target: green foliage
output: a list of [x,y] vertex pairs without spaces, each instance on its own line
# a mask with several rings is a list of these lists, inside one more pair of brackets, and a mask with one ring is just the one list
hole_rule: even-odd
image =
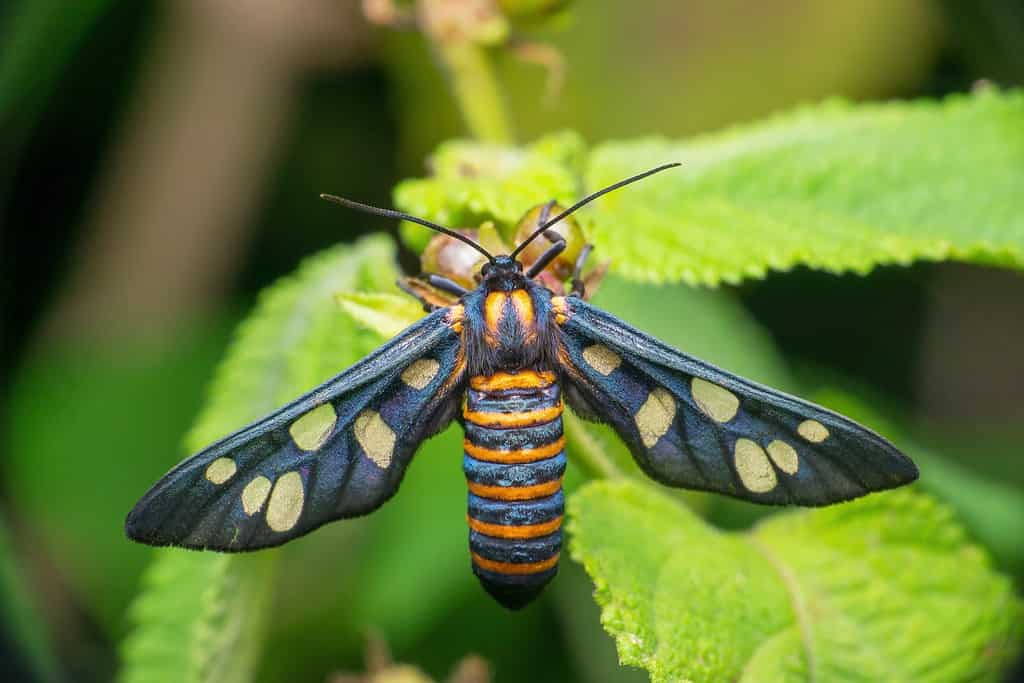
[[992,572],[984,552],[968,543],[949,511],[926,496],[905,491],[878,494],[846,505],[775,516],[746,534],[716,532],[685,507],[652,487],[630,482],[593,482],[570,498],[572,553],[594,578],[605,627],[615,636],[623,663],[646,668],[654,681],[799,681],[806,680],[923,681],[998,680],[1003,667],[1014,655],[1024,615],[1008,581]]
[[[524,148],[459,141],[443,143],[431,157],[432,178],[407,180],[399,184],[394,191],[395,204],[408,213],[452,227],[477,227],[482,220],[494,220],[505,237],[509,237],[516,222],[534,205],[554,199],[569,203],[578,196],[583,148],[582,140],[574,132],[548,135]],[[403,240],[419,252],[431,237],[430,232],[419,226],[402,224]]]
[[604,631],[600,622],[600,608],[593,600],[593,584],[580,564],[569,558],[568,553],[563,553],[560,562],[558,577],[547,589],[557,606],[565,641],[568,645],[566,657],[573,657],[581,681],[614,681],[618,683],[638,683],[650,681],[645,671],[629,667],[622,667],[619,663],[614,641]]
[[[685,142],[656,139],[602,143],[587,154],[573,133],[549,136],[524,149],[455,141],[438,148],[431,179],[403,181],[395,192],[395,203],[405,210],[457,227],[476,227],[482,220],[495,220],[506,231],[530,206],[555,198],[562,202],[577,200],[582,189],[594,190],[666,161],[681,161],[684,166],[603,198],[579,215],[600,253],[614,254],[613,271],[631,280],[714,285],[732,283],[800,265],[831,271],[864,273],[879,265],[950,259],[1017,268],[1024,267],[1024,219],[1019,208],[1024,191],[1024,127],[1024,92],[982,91],[974,95],[952,97],[945,101],[854,105],[836,101],[801,109],[764,122]],[[420,228],[404,233],[413,247],[421,247],[429,236]]]
[[757,124],[681,143],[661,139],[606,143],[596,148],[588,161],[587,188],[598,188],[651,165],[680,160],[684,167],[602,200],[592,213],[594,241],[616,255],[615,270],[629,278],[655,282],[680,280],[711,285],[762,276],[769,270],[786,270],[799,264],[835,272],[866,272],[878,265],[949,259],[1024,268],[1024,216],[1020,209],[1024,188],[1024,92],[983,91],[973,95],[951,97],[945,101],[854,105],[838,102],[809,107]]
[[251,680],[258,662],[272,597],[272,580],[277,557],[273,551],[247,556],[233,556],[169,550],[161,551],[144,576],[142,590],[128,613],[137,628],[122,644],[123,669],[120,676],[123,683],[162,681],[221,681],[235,683]]
[[[946,101],[867,105],[832,102],[697,140],[611,141],[589,149],[574,132],[550,135],[523,149],[458,141],[444,143],[432,158],[431,177],[399,184],[394,201],[406,210],[460,228],[493,220],[506,238],[525,209],[554,197],[562,203],[649,166],[678,159],[684,168],[600,200],[579,217],[613,270],[595,303],[677,347],[775,387],[801,392],[769,338],[726,292],[697,291],[680,283],[718,285],[798,266],[863,273],[878,265],[948,258],[1020,269],[1024,257],[1023,93],[987,91]],[[651,487],[612,430],[567,416],[573,547],[598,584],[600,607],[625,661],[646,667],[662,680],[990,680],[996,678],[1021,638],[1021,604],[942,507],[923,496],[900,491],[829,509],[778,515],[748,533],[721,533],[690,512],[705,509],[708,497]],[[538,656],[553,679],[563,679],[560,662],[572,659],[585,681],[619,676],[609,652],[594,653],[600,633],[583,570],[567,561],[539,609],[506,616],[481,594],[465,558],[464,485],[458,465],[460,434],[454,428],[423,444],[398,497],[369,518],[332,525],[280,552],[235,556],[158,550],[130,612],[133,629],[123,644],[123,681],[228,681],[318,678],[368,629],[378,628],[394,646],[455,640],[459,650],[494,640],[518,660],[551,632],[538,628],[556,610],[565,634],[554,657]],[[222,330],[204,330],[202,340],[173,336],[174,348],[44,350],[22,368],[9,401],[7,469],[19,519],[75,600],[106,634],[114,633],[143,548],[124,541],[119,521],[192,411],[189,391],[222,341]],[[322,253],[265,293],[218,372],[209,403],[186,440],[189,453],[277,407],[353,363],[423,312],[394,289],[394,247],[380,237]],[[0,116],[13,150],[26,141],[60,76],[111,2],[32,0],[11,5],[0,38]],[[922,488],[950,505],[1003,568],[1024,572],[1021,495],[919,447],[900,423],[880,428],[919,462]],[[0,604],[7,627],[27,650],[41,678],[55,678],[57,669],[5,538],[0,538]],[[405,107],[402,139],[416,139],[415,125],[434,140],[441,116],[424,115],[423,99]],[[874,426],[885,421],[845,393],[827,390],[814,398]],[[559,0],[500,0],[499,5],[517,22],[565,4]],[[539,73],[531,66],[519,117],[551,118],[537,102]],[[621,98],[618,107],[588,107],[632,126],[636,98]],[[417,250],[431,237],[428,230],[405,224],[401,234]],[[676,130],[720,117],[713,104]],[[600,69],[575,62],[568,102],[582,92],[578,67]],[[607,51],[608,41],[598,32],[589,49]],[[267,635],[279,646],[261,662]],[[418,53],[408,72],[426,73]],[[521,678],[514,669],[498,667],[501,678]],[[657,130],[650,111],[639,127]]]
[[[381,289],[394,280],[393,249],[387,237],[366,238],[352,247],[338,247],[309,259],[293,277],[283,279],[264,293],[255,312],[245,321],[213,384],[210,399],[186,441],[187,451],[193,452],[283,404],[366,355],[377,344],[377,336],[360,331],[354,322],[340,312],[333,296],[343,289]],[[256,669],[267,623],[277,551],[268,551],[250,556],[233,556],[168,549],[159,551],[145,578],[143,590],[130,611],[135,627],[123,645],[123,681],[249,681]]]
[[422,316],[424,312],[422,307],[411,296],[381,293],[354,292],[342,292],[337,295],[337,302],[345,312],[365,327],[375,332],[384,340],[395,336]]

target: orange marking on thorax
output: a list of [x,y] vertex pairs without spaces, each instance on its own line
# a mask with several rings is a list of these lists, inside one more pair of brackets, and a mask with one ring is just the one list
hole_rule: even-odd
[[464,451],[477,460],[505,464],[531,463],[553,457],[563,450],[565,442],[564,437],[560,437],[559,439],[549,444],[530,449],[508,450],[495,450],[482,447],[472,443],[468,439],[464,440]]
[[487,333],[485,336],[486,342],[491,346],[496,346],[498,342],[498,326],[503,315],[508,298],[506,293],[502,292],[493,292],[488,294],[485,300],[485,324]]
[[525,539],[542,537],[553,533],[559,529],[563,519],[561,515],[547,522],[531,525],[506,525],[490,523],[477,520],[467,515],[468,523],[471,529],[495,538],[514,539]]
[[446,324],[453,329],[456,333],[461,333],[464,319],[464,306],[460,305],[455,305],[450,307],[449,311],[445,319]]
[[473,562],[482,569],[502,574],[530,574],[539,573],[547,570],[553,567],[558,563],[559,557],[557,553],[552,557],[542,561],[533,563],[509,563],[496,561],[485,558],[475,553],[471,553]]
[[510,389],[535,389],[546,388],[555,382],[554,372],[545,371],[539,372],[531,370],[522,370],[516,373],[498,372],[490,376],[475,376],[471,378],[470,383],[471,388],[480,391],[498,391]]
[[527,427],[546,423],[555,419],[561,415],[564,407],[561,401],[556,405],[532,411],[504,413],[484,412],[472,411],[464,408],[463,415],[466,420],[478,426],[485,427],[511,428],[518,427]]
[[562,483],[562,476],[555,480],[534,485],[521,487],[510,487],[483,485],[468,481],[469,492],[476,496],[493,500],[510,501],[519,501],[536,499],[553,495],[561,489]]
[[511,292],[510,299],[522,326],[526,330],[532,330],[534,322],[534,309],[532,300],[528,292],[524,289],[518,289]]
[[486,334],[485,338],[488,345],[494,347],[498,345],[500,322],[505,315],[515,315],[526,337],[525,341],[530,342],[535,335],[535,318],[533,302],[528,292],[524,289],[518,289],[511,292],[490,292],[485,299],[484,307]]
[[570,309],[566,297],[561,296],[551,297],[551,305],[555,315],[555,320],[557,324],[562,324],[567,321],[570,315]]
[[[464,347],[459,347],[455,361],[454,368],[446,380],[441,393],[446,393],[461,380],[466,368],[466,360],[464,351]],[[461,331],[461,321],[459,327],[456,331]]]

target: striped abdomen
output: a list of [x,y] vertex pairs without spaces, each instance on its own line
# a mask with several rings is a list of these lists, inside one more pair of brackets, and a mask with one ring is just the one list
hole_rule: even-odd
[[468,515],[473,570],[487,591],[504,606],[517,609],[529,603],[555,575],[562,541],[561,530],[564,502],[561,485],[566,464],[561,416],[563,408],[559,387],[552,373],[525,370],[515,374],[497,373],[489,377],[472,377],[463,414],[465,419],[464,467],[469,489]]

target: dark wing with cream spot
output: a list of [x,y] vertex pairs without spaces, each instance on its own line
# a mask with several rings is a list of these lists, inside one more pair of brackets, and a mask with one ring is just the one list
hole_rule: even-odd
[[368,514],[396,492],[407,465],[421,441],[447,425],[456,413],[463,388],[464,365],[459,336],[447,322],[447,308],[425,317],[351,368],[275,413],[223,439],[173,468],[141,499],[126,519],[126,533],[132,539],[154,545],[171,545],[227,551],[242,551],[278,545],[335,519]]
[[880,436],[853,421],[818,406],[746,380],[681,353],[576,298],[568,298],[568,317],[562,324],[562,376],[567,401],[581,416],[611,424],[627,444],[641,468],[651,477],[666,485],[719,492],[758,503],[821,505],[847,500],[914,481],[919,475],[913,462]]

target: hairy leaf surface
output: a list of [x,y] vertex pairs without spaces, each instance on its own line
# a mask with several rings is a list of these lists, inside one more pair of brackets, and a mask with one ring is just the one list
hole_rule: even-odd
[[935,101],[853,105],[837,101],[800,109],[763,122],[687,141],[656,139],[602,143],[587,160],[586,186],[590,191],[662,162],[681,161],[684,166],[603,198],[590,214],[593,242],[614,256],[613,269],[629,278],[648,281],[682,281],[712,285],[765,275],[770,270],[786,270],[799,265],[836,272],[866,272],[881,264],[906,264],[916,260],[959,260],[1018,268],[1024,265],[1024,92],[986,91]]
[[876,494],[852,503],[815,510],[779,514],[746,533],[722,533],[708,526],[692,512],[653,487],[628,481],[590,483],[570,498],[572,556],[582,562],[595,583],[604,626],[615,636],[622,662],[647,669],[655,681],[928,681],[995,680],[1017,650],[1022,612],[1009,581],[993,571],[984,552],[969,543],[947,509],[926,496],[905,490]]

